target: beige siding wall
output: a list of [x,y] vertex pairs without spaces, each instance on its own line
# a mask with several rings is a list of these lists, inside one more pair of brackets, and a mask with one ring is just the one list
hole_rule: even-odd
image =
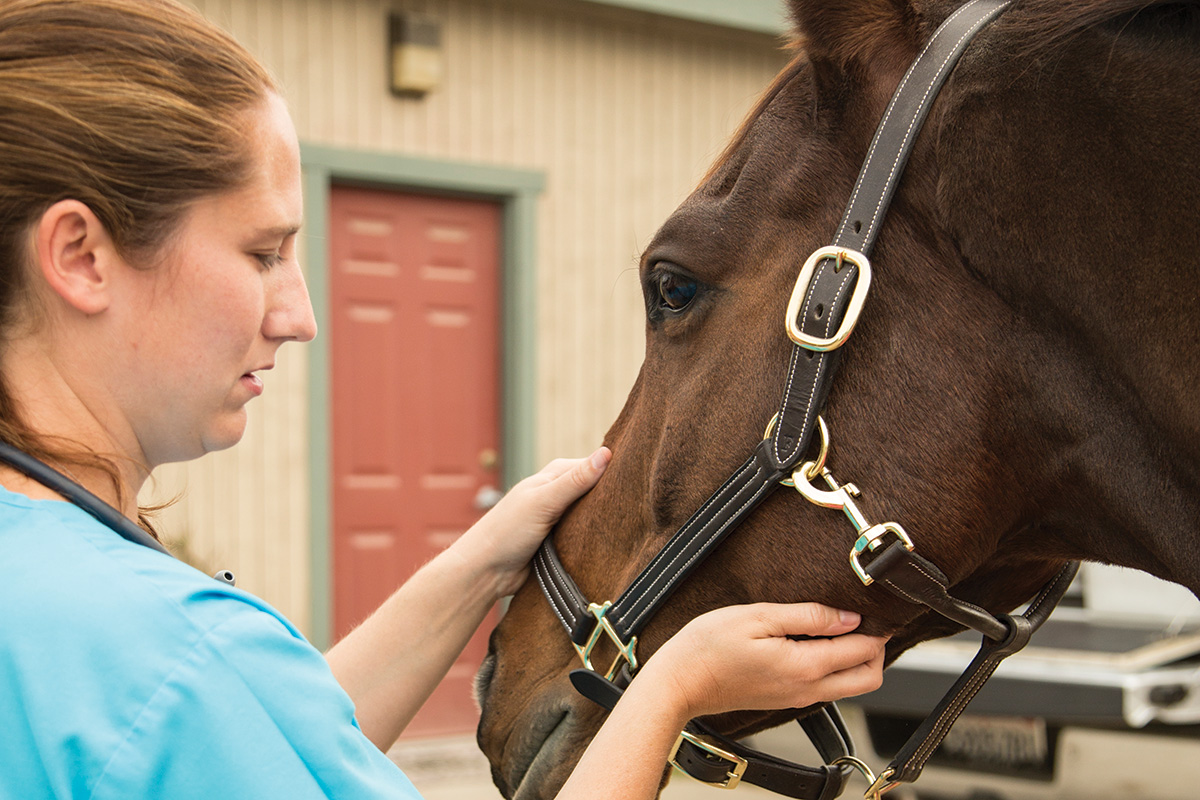
[[[642,354],[643,312],[636,272],[637,256],[662,221],[688,192],[784,60],[776,41],[769,37],[564,0],[199,0],[200,11],[233,33],[272,68],[284,87],[302,140],[312,144],[539,170],[548,179],[538,212],[538,458],[586,453],[599,441],[634,379]],[[237,570],[240,584],[272,602],[304,629],[309,624],[307,515],[305,366],[302,348],[289,344],[268,380],[265,396],[253,404],[247,440],[231,451],[161,473],[158,496],[186,490],[186,498],[163,515],[169,534],[184,534],[200,561]],[[445,84],[422,100],[396,98],[386,91],[386,20],[389,9],[421,10],[442,20],[446,75]],[[308,231],[307,247],[324,247],[320,231]]]

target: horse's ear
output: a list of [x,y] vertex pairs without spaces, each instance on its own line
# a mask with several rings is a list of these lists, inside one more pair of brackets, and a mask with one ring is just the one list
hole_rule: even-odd
[[891,73],[902,73],[919,50],[919,16],[908,0],[789,0],[795,42],[814,64],[846,73],[866,68]]

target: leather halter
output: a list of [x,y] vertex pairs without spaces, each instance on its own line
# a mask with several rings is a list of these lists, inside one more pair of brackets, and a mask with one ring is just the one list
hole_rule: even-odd
[[[831,247],[814,252],[802,270],[788,307],[787,330],[794,343],[783,400],[773,425],[748,459],[687,521],[615,602],[590,605],[561,563],[550,538],[533,559],[535,575],[587,668],[571,672],[572,682],[585,696],[611,709],[637,668],[636,636],[672,593],[739,523],[791,476],[800,492],[814,503],[845,511],[859,533],[849,560],[864,584],[878,583],[906,602],[917,603],[985,634],[979,655],[878,779],[857,757],[834,705],[800,720],[827,766],[804,767],[752,751],[691,721],[678,742],[671,762],[703,781],[731,789],[744,780],[790,797],[829,800],[839,795],[852,768],[869,777],[868,798],[875,798],[902,782],[913,782],[956,718],[1003,658],[1020,649],[1057,603],[1079,566],[1072,561],[1040,592],[1022,616],[998,616],[949,595],[949,580],[938,568],[917,554],[902,526],[891,522],[870,526],[852,500],[858,493],[852,485],[839,486],[823,465],[828,436],[821,421],[822,457],[801,463],[813,440],[843,345],[853,331],[870,283],[869,255],[915,139],[939,91],[973,36],[1009,6],[1009,0],[971,0],[942,23],[902,79],[878,128]],[[602,673],[590,663],[593,650],[604,636],[618,648],[617,659]],[[811,482],[822,475],[830,490],[815,489]]]

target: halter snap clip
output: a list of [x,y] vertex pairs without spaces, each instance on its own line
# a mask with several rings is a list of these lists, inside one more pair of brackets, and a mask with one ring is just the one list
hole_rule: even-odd
[[[819,428],[822,440],[820,463],[811,461],[805,462],[793,472],[792,480],[797,491],[810,502],[826,508],[842,510],[860,535],[848,555],[851,567],[864,586],[870,586],[875,580],[864,570],[860,560],[861,554],[868,549],[873,552],[883,545],[889,534],[899,539],[910,553],[915,547],[911,539],[900,524],[893,522],[870,524],[854,501],[861,496],[861,491],[852,483],[839,485],[829,470],[824,467],[824,458],[828,450],[828,429],[818,416]],[[819,474],[829,486],[829,490],[818,489],[812,485],[812,480]]]

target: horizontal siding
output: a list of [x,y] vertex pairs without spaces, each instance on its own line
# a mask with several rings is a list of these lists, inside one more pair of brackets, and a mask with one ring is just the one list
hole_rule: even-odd
[[[196,5],[205,15],[229,30],[270,66],[285,90],[301,139],[309,144],[538,170],[547,176],[537,219],[538,317],[537,453],[541,459],[591,451],[619,409],[642,361],[644,325],[636,268],[638,254],[670,211],[684,198],[784,60],[773,37],[568,0],[203,0]],[[303,348],[291,344],[283,349],[263,397],[252,404],[247,440],[229,452],[161,472],[154,496],[186,495],[162,516],[167,531],[184,537],[200,561],[238,571],[240,583],[277,606],[304,629],[308,626],[306,375]],[[443,23],[445,83],[423,99],[397,98],[387,91],[387,15],[394,8],[429,13]],[[321,231],[307,231],[306,247],[324,247]]]

